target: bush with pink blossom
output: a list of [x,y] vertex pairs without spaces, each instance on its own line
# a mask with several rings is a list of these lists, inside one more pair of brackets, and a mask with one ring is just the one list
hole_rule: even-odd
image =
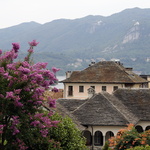
[[[59,149],[59,143],[58,143],[51,139],[48,133],[48,129],[57,125],[58,121],[54,121],[50,119],[52,112],[50,112],[46,115],[42,113],[43,105],[43,101],[44,97],[43,94],[45,90],[49,89],[49,86],[53,84],[57,81],[55,74],[59,69],[53,67],[51,71],[46,69],[47,63],[43,63],[31,64],[30,57],[33,52],[33,48],[38,44],[34,39],[33,41],[28,43],[30,47],[27,55],[23,61],[13,61],[17,58],[20,46],[18,43],[12,43],[13,47],[10,51],[4,52],[0,49],[0,149],[3,150],[27,150],[25,149],[32,150],[42,150],[55,149]],[[55,107],[55,101],[48,97],[48,103],[49,107]]]

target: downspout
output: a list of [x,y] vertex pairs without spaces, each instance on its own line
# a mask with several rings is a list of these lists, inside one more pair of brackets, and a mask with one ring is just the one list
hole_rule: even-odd
[[91,126],[92,130],[92,150],[94,150],[94,139],[93,130],[93,126]]

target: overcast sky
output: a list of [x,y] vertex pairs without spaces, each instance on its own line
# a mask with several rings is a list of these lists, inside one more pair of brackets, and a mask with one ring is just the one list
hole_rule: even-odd
[[57,19],[63,18],[67,19],[71,19],[80,18],[89,15],[97,15],[108,16],[112,14],[116,13],[128,8],[132,8],[136,7],[143,8],[150,8],[150,1],[148,0],[0,0],[0,28],[10,27],[11,26],[26,22],[34,21],[42,24]]

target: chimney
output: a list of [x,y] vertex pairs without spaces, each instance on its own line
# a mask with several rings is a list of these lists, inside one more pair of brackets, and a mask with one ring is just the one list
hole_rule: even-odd
[[130,67],[131,68],[125,68],[127,72],[128,71],[132,71],[134,69]]
[[94,97],[93,96],[95,93],[95,89],[91,87],[88,89],[88,98]]
[[91,66],[92,66],[96,63],[94,62],[92,62],[88,65]]
[[70,78],[70,77],[72,73],[71,71],[67,71],[66,74],[66,78]]

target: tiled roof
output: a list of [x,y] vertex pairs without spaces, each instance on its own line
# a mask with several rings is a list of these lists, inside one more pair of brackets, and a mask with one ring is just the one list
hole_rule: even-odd
[[121,102],[121,103],[125,105],[131,113],[136,115],[136,117],[140,120],[150,121],[150,89],[123,89],[125,90],[121,89],[119,89],[115,92],[114,93],[115,97],[117,97]]
[[72,115],[81,125],[101,125],[108,126],[112,125],[121,126],[126,125],[130,123],[136,124],[138,121],[142,120],[146,121],[150,121],[150,108],[149,110],[150,102],[150,89],[117,89],[113,94],[109,94],[105,92],[99,93],[94,95],[92,98],[84,100],[63,99],[58,99],[57,102],[59,108],[59,104],[60,105],[65,108],[65,109],[67,113]]
[[125,68],[119,63],[117,63],[113,61],[101,61],[81,71],[73,71],[70,77],[62,81],[62,82],[67,83],[73,82],[76,83],[112,83],[146,83],[147,81],[131,71]]

